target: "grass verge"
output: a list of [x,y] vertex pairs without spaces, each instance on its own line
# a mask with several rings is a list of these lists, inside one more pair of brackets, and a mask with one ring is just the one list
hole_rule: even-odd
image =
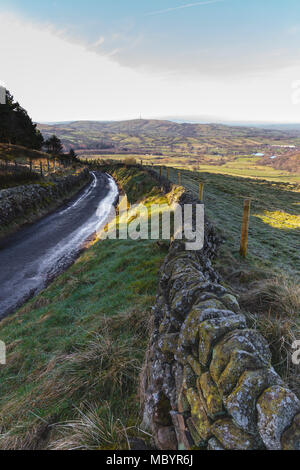
[[[157,272],[166,253],[165,248],[153,241],[105,240],[97,242],[82,254],[71,268],[54,281],[48,288],[12,316],[2,321],[0,325],[0,338],[6,343],[8,352],[7,364],[1,367],[1,381],[0,416],[1,424],[0,449],[86,448],[103,449],[128,448],[130,432],[137,434],[136,426],[139,422],[138,376],[142,365],[151,327],[151,306],[154,302],[157,283]],[[121,171],[118,177],[133,199],[139,189],[137,184],[143,177],[148,199],[163,198],[153,179],[132,170],[131,177]]]

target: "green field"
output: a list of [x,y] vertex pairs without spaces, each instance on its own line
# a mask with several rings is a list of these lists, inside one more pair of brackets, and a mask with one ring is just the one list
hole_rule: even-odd
[[[296,183],[269,181],[265,180],[210,173],[203,171],[197,171],[181,170],[181,183],[187,188],[198,194],[199,182],[205,182],[204,200],[206,213],[223,235],[225,239],[225,246],[234,257],[238,257],[240,245],[240,234],[243,210],[243,200],[250,197],[252,201],[248,247],[248,258],[246,262],[254,265],[258,268],[275,270],[279,273],[283,272],[287,274],[300,276],[299,242],[300,236],[300,187]],[[177,169],[170,168],[170,178],[173,182],[177,182]],[[162,175],[166,175],[165,168]]]
[[[217,168],[222,172],[226,171],[232,174],[253,176],[287,177],[300,175],[300,133],[296,130],[282,130],[215,124],[201,124],[179,123],[164,120],[139,120],[112,122],[82,121],[50,125],[39,125],[40,130],[46,138],[53,134],[58,134],[66,149],[73,147],[81,158],[108,158],[124,160],[128,156],[134,155],[138,160],[143,159],[153,163],[193,169],[199,168],[210,169],[215,172]],[[263,153],[265,157],[258,160],[255,156],[258,152]],[[276,159],[269,159],[276,153]],[[247,163],[250,170],[247,174]]]
[[260,158],[247,155],[236,156],[233,160],[221,165],[217,164],[197,163],[197,161],[191,161],[185,157],[175,157],[148,155],[140,155],[130,154],[126,155],[120,154],[114,154],[100,155],[96,154],[85,157],[81,157],[83,162],[95,160],[102,162],[108,161],[115,162],[123,162],[127,159],[135,159],[137,163],[142,163],[147,166],[152,166],[175,167],[179,169],[184,169],[192,171],[198,171],[216,174],[267,180],[277,182],[297,183],[300,184],[300,172],[291,172],[284,170],[280,170],[259,164]]

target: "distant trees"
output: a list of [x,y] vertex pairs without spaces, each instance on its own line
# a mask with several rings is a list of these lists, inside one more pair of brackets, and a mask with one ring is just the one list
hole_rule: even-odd
[[6,103],[0,105],[0,142],[24,146],[33,149],[40,150],[44,140],[42,135],[27,113],[25,109],[21,107],[19,103],[14,101],[14,99],[10,92],[6,89]]
[[63,150],[63,146],[60,139],[55,135],[51,135],[53,136],[51,137],[44,142],[44,147],[46,148],[46,152],[53,155],[54,156],[58,156],[62,154]]
[[72,148],[70,150],[68,154],[63,153],[63,146],[61,141],[56,135],[52,135],[51,137],[47,139],[44,143],[44,147],[46,148],[46,152],[50,154],[54,157],[58,157],[62,164],[66,166],[71,165],[75,163],[78,163],[79,161],[75,152]]
[[71,148],[68,154],[65,155],[65,157],[68,161],[69,164],[78,163],[79,161],[79,160],[76,153],[75,152],[72,148]]

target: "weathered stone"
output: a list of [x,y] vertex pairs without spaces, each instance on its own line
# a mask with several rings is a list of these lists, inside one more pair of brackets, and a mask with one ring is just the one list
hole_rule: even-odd
[[204,399],[199,394],[194,388],[189,388],[186,393],[187,398],[191,408],[191,416],[193,420],[194,425],[200,437],[205,441],[209,438],[211,434],[210,429],[210,422],[205,409]]
[[233,391],[224,401],[226,408],[236,424],[245,431],[251,434],[257,435],[256,408],[256,402],[261,393],[267,388],[274,385],[282,384],[282,381],[273,369],[261,369],[254,371],[245,371],[238,382],[236,387]]
[[178,395],[177,402],[177,408],[180,413],[185,413],[190,411],[190,406],[188,401],[186,397],[186,394],[184,389],[181,389],[181,390]]
[[164,335],[160,340],[158,344],[158,345],[162,352],[166,353],[170,353],[175,356],[177,349],[179,334],[180,333],[171,333],[173,334]]
[[284,432],[281,439],[282,449],[285,450],[300,450],[300,414],[297,414],[294,419],[291,426]]
[[172,411],[171,414],[177,438],[178,444],[178,450],[189,450],[193,444],[193,441],[187,428],[185,422],[183,415],[179,413]]
[[218,451],[218,450],[222,451],[225,450],[224,448],[219,441],[215,438],[210,438],[208,442],[207,450]]
[[206,409],[209,417],[214,419],[218,416],[222,415],[224,413],[222,400],[217,387],[210,376],[209,372],[205,372],[207,373],[202,374],[200,378],[197,381],[198,390],[200,390],[206,403]]
[[192,419],[191,417],[187,419],[187,425],[195,446],[199,447],[204,445],[205,441],[201,438],[193,421],[193,417]]
[[202,365],[207,365],[211,355],[213,347],[215,346],[216,342],[228,332],[238,328],[242,328],[246,326],[245,316],[241,315],[236,315],[232,314],[232,316],[224,317],[219,319],[215,319],[204,321],[199,327],[199,360]]
[[228,293],[225,293],[221,298],[221,300],[226,307],[231,310],[235,312],[235,313],[239,313],[240,309],[237,299],[232,295]]
[[199,363],[193,356],[189,355],[186,358],[186,360],[190,366],[197,376],[200,376],[202,371],[201,369],[201,365]]
[[194,271],[189,270],[188,272],[185,271],[180,273],[175,276],[172,276],[169,285],[169,302],[172,302],[177,292],[184,289],[186,290],[195,286],[201,282],[205,281],[203,274],[198,271],[194,268],[193,269]]
[[264,364],[259,357],[254,354],[243,351],[238,350],[233,352],[229,362],[222,373],[217,383],[219,389],[223,396],[228,396],[233,390],[244,371],[255,370],[264,367]]
[[52,181],[47,184],[41,184],[37,180],[37,184],[28,184],[0,190],[0,223],[1,229],[7,233],[11,231],[15,231],[15,224],[21,224],[31,222],[48,213],[52,209],[62,203],[62,201],[74,194],[90,181],[91,176],[87,169],[83,169],[80,173],[61,177],[53,176]]
[[199,283],[197,282],[193,285],[186,289],[183,289],[176,293],[171,304],[171,310],[172,314],[180,318],[184,318],[196,300],[199,293],[203,291],[209,286],[209,282],[205,282]]
[[198,376],[195,373],[189,365],[185,365],[183,369],[183,386],[186,390],[187,389],[191,387],[196,387],[196,380]]
[[260,434],[267,448],[271,450],[281,450],[281,438],[285,429],[290,427],[296,414],[300,412],[300,403],[295,394],[287,389],[280,386],[274,386],[267,389],[260,397],[257,402],[258,420],[258,426]]
[[240,429],[228,418],[222,418],[214,423],[211,428],[212,433],[218,440],[223,448],[227,450],[252,450],[256,448],[256,442],[254,438]]
[[177,450],[178,446],[175,430],[173,426],[168,426],[166,427],[160,427],[157,432],[157,444],[160,450]]
[[213,299],[214,300],[218,300],[218,299],[217,295],[211,292],[202,292],[197,299],[197,304],[194,305],[196,306],[200,303],[205,301]]
[[210,372],[213,379],[217,384],[221,375],[230,361],[232,353],[235,351],[245,351],[258,357],[267,366],[269,366],[271,359],[271,354],[267,343],[263,337],[255,330],[243,329],[244,330],[237,329],[228,333],[224,337],[214,348],[212,359],[210,366]]
[[[199,330],[199,324],[206,320],[216,318],[222,318],[227,315],[227,316],[232,315],[232,312],[227,311],[225,314],[223,310],[218,309],[218,307],[222,308],[223,304],[215,299],[210,299],[210,300],[199,303],[193,307],[184,322],[181,329],[180,334],[179,344],[183,349],[195,345],[198,340]],[[217,306],[212,308],[212,305]]]
[[193,260],[187,257],[186,251],[182,251],[172,257],[170,261],[164,266],[164,271],[169,277],[175,279],[177,275],[181,275],[183,273],[191,273],[191,274],[199,272],[199,267],[197,263]]
[[202,301],[198,301],[194,306],[195,309],[201,312],[201,314],[199,318],[200,323],[201,322],[207,319],[213,318],[217,318],[220,316],[220,312],[217,311],[224,311],[224,303],[219,300],[215,295],[214,298],[212,298]]
[[223,295],[227,293],[226,288],[221,285],[217,283],[211,283],[209,287],[210,290],[215,293],[219,296],[221,297]]

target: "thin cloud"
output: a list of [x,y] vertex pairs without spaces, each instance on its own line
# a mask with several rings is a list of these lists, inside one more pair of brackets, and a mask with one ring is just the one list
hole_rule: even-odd
[[194,7],[198,6],[202,6],[211,4],[223,2],[225,0],[213,0],[209,1],[205,1],[187,4],[176,7],[173,7],[161,10],[151,12],[145,15],[148,16],[152,16],[166,13],[171,12],[178,10]]

